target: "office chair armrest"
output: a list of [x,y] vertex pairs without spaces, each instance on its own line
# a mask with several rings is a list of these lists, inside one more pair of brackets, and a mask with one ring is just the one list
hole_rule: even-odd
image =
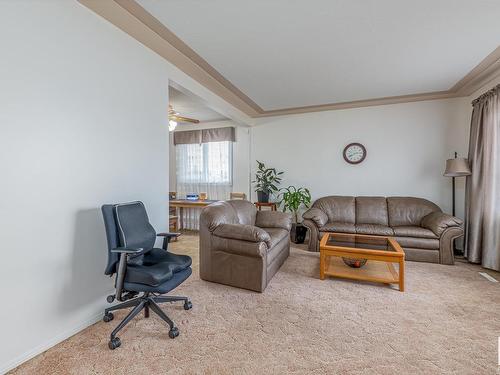
[[135,248],[117,247],[119,248],[112,249],[111,252],[114,253],[132,254],[137,255],[143,254],[145,252],[144,248]]
[[163,237],[163,241],[162,248],[163,249],[166,251],[168,251],[168,245],[171,239],[179,237],[182,234],[180,233],[170,233],[166,232],[168,233],[159,233],[158,232],[157,237]]
[[178,237],[182,234],[180,233],[157,233],[157,237],[166,237],[171,238]]

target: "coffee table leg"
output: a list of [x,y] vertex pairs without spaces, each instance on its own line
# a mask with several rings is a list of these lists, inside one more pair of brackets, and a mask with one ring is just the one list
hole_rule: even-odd
[[404,286],[404,282],[405,282],[404,278],[405,268],[405,264],[404,260],[399,262],[399,290],[402,292],[404,292],[405,287]]
[[325,257],[324,253],[320,252],[320,279],[323,280],[325,279],[325,273],[324,275],[325,265]]

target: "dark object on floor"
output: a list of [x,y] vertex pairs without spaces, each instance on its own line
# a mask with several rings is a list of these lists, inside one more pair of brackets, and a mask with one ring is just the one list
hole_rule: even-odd
[[353,268],[360,268],[364,266],[367,262],[367,259],[358,259],[352,258],[342,257],[344,263],[349,266]]
[[[111,303],[116,299],[121,303],[106,309],[102,320],[109,323],[114,317],[112,311],[128,308],[133,308],[129,313],[110,335],[109,348],[114,349],[121,345],[120,339],[116,336],[118,332],[143,310],[145,318],[149,317],[150,309],[154,312],[169,325],[169,337],[174,338],[179,335],[179,331],[170,318],[162,311],[159,304],[165,302],[183,301],[185,310],[191,309],[192,305],[187,297],[165,296],[160,295],[173,290],[191,275],[191,257],[183,255],[178,255],[168,252],[168,246],[170,239],[178,237],[179,233],[161,233],[157,234],[149,222],[145,208],[142,202],[130,202],[130,203],[102,205],[102,212],[105,225],[108,244],[108,263],[105,270],[106,276],[116,274],[115,284],[116,294],[107,297],[107,301]],[[162,249],[154,248],[156,236],[163,237],[163,244]]]
[[291,235],[291,241],[297,244],[301,244],[304,243],[306,237],[307,231],[307,227],[302,224],[292,224]]

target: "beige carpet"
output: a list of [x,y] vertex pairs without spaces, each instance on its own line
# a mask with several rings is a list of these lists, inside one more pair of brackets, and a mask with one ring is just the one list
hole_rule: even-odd
[[166,326],[153,313],[150,319],[139,317],[121,332],[122,347],[112,352],[107,346],[109,333],[126,312],[116,313],[114,321],[108,324],[99,322],[17,368],[12,374],[299,374],[314,372],[320,374],[497,374],[497,343],[500,332],[500,283],[489,282],[478,274],[481,268],[463,263],[452,266],[407,262],[407,292],[403,293],[386,286],[329,279],[321,282],[318,277],[319,256],[296,248],[263,294],[201,281],[198,276],[197,236],[185,236],[172,247],[194,256],[194,275],[174,293],[190,296],[194,305],[193,310],[185,312],[180,305],[165,305],[164,309],[178,325],[181,335],[174,340],[168,339]]

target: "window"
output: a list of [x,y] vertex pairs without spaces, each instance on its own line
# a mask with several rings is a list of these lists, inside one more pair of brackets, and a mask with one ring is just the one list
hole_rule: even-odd
[[[176,163],[177,185],[193,185],[190,192],[199,192],[208,190],[207,185],[219,185],[232,186],[232,142],[228,141],[213,142],[198,144],[184,144],[176,145]],[[217,199],[225,199],[225,197],[213,197]],[[195,185],[199,185],[197,189]],[[185,190],[183,188],[177,190]]]

